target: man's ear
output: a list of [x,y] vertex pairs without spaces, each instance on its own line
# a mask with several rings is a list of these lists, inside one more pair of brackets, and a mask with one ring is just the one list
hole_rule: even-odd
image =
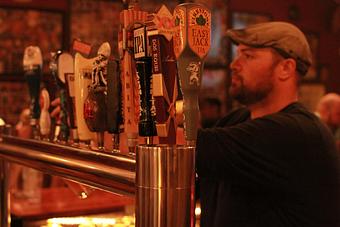
[[279,78],[281,80],[286,80],[292,76],[294,76],[296,71],[296,61],[294,59],[290,58],[289,58],[281,61],[279,65],[280,69]]

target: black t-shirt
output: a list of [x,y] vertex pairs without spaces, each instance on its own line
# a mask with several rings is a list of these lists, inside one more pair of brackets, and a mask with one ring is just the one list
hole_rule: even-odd
[[215,128],[198,130],[196,159],[197,171],[200,181],[200,194],[202,211],[201,220],[201,227],[282,227],[317,227],[340,227],[340,160],[330,131],[313,114],[309,112],[299,103],[293,103],[279,112],[251,120],[249,111],[243,108],[233,112],[219,122]]

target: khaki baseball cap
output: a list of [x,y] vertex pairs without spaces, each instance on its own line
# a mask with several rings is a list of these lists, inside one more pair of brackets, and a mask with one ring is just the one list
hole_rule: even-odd
[[288,58],[292,58],[296,60],[297,64],[297,70],[301,75],[305,75],[307,73],[308,69],[312,62],[312,56],[311,52],[310,47],[305,36],[302,31],[292,24],[285,22],[265,22],[251,25],[243,29],[229,29],[226,34],[235,44],[242,44],[258,48],[267,47],[271,47],[278,51],[283,57]]

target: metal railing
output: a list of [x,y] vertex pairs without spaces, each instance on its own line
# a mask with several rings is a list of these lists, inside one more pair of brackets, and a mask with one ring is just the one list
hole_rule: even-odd
[[134,196],[135,192],[135,167],[136,165],[134,157],[120,154],[106,153],[100,151],[96,151],[36,140],[24,139],[3,135],[0,142],[0,156],[1,160],[0,171],[1,214],[0,213],[1,226],[5,227],[10,226],[10,213],[8,199],[8,173],[7,161],[16,163],[39,170],[52,175],[59,176],[100,189],[122,195]]

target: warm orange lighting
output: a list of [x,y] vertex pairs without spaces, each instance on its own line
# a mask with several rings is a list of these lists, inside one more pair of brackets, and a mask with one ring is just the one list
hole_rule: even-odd
[[48,219],[47,222],[47,226],[44,227],[60,227],[67,226],[72,225],[70,226],[87,227],[113,227],[115,226],[130,227],[134,226],[135,222],[134,217],[132,216],[122,216],[124,217],[110,218],[106,218],[88,217],[84,217],[62,218],[56,218]]

